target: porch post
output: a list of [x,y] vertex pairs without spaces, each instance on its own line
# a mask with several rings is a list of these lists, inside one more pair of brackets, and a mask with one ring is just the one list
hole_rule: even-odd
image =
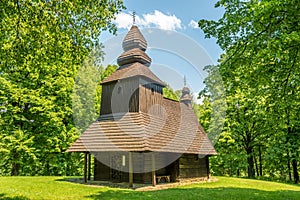
[[209,157],[207,154],[206,158],[206,162],[207,174],[207,178],[209,181],[210,177],[210,173],[209,162]]
[[152,154],[152,186],[156,186],[156,181],[155,166],[155,156],[153,151]]
[[87,154],[85,151],[84,156],[84,181],[86,184],[87,180]]
[[132,154],[133,153],[129,152],[129,187],[133,187],[133,171],[132,158]]
[[87,180],[91,180],[91,155],[89,152],[88,156],[88,160],[87,173]]

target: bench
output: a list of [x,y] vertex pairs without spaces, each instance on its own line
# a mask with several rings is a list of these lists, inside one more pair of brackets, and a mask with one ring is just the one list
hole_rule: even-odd
[[156,182],[159,183],[169,183],[170,181],[170,175],[162,175],[160,176],[156,176]]

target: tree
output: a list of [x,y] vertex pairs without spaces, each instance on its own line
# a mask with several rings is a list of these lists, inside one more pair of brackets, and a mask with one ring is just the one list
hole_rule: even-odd
[[264,108],[268,124],[266,124],[264,131],[268,131],[270,135],[273,133],[273,137],[280,135],[281,149],[282,154],[286,154],[285,149],[288,149],[287,156],[292,165],[294,181],[295,183],[299,182],[298,164],[299,160],[299,117],[300,104],[299,103],[300,92],[299,88],[300,82],[299,72],[300,28],[299,23],[300,17],[299,8],[300,4],[295,0],[288,1],[282,0],[255,0],[247,1],[225,0],[221,0],[216,3],[216,7],[223,7],[225,10],[223,17],[217,21],[205,20],[200,20],[199,25],[205,33],[207,37],[215,37],[221,48],[225,50],[226,56],[221,62],[219,67],[222,75],[229,80],[227,87],[232,89],[236,83],[240,83],[240,87],[250,87],[252,92],[250,97],[256,100],[264,98]]
[[75,77],[78,69],[91,50],[99,44],[98,39],[101,32],[105,30],[115,33],[117,27],[110,21],[123,7],[122,1],[97,1],[93,0],[81,1],[69,1],[53,0],[49,1],[15,0],[0,1],[0,45],[1,49],[0,54],[0,141],[1,165],[5,164],[6,170],[2,173],[11,175],[28,174],[58,175],[67,173],[71,171],[76,171],[76,166],[72,167],[70,163],[79,157],[63,153],[77,136],[78,132],[73,122],[72,115],[72,95]]
[[109,76],[117,69],[117,65],[108,65],[105,69],[102,65],[98,66],[91,62],[86,62],[79,70],[76,77],[74,89],[73,94],[73,116],[75,124],[79,131],[83,133],[88,126],[100,116],[100,111],[102,88],[101,83],[105,78]]
[[177,92],[175,91],[167,84],[166,87],[163,88],[163,97],[176,101],[179,101],[181,93],[180,96],[178,90]]

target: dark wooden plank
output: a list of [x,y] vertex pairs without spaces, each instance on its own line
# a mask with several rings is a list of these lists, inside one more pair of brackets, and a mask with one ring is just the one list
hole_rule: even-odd
[[132,154],[133,153],[129,152],[129,156],[128,160],[129,164],[129,187],[131,187],[132,189],[133,185],[133,169],[132,158]]
[[179,168],[180,167],[182,169],[201,169],[201,166],[199,165],[190,165],[186,164],[188,165],[180,164]]
[[86,184],[87,180],[87,153],[84,153],[84,181]]
[[87,180],[91,180],[91,154],[88,154],[88,159],[87,174]]
[[210,174],[209,161],[209,156],[204,157],[206,158],[206,166],[207,174],[207,178],[210,179]]
[[156,154],[152,153],[152,186],[156,186],[156,181],[155,166],[155,155]]

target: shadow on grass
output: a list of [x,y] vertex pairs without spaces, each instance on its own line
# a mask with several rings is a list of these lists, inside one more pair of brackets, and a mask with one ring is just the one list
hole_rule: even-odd
[[300,200],[300,192],[298,191],[283,190],[277,191],[267,191],[254,189],[242,188],[226,188],[220,187],[218,188],[175,188],[163,190],[155,191],[144,191],[144,192],[125,190],[110,190],[97,193],[99,194],[89,196],[87,197],[94,199],[147,199],[172,199],[176,200],[183,199],[205,199],[209,200],[214,199],[227,199],[233,200],[237,199],[254,200],[258,200],[262,199],[267,200],[271,199],[274,200],[287,200],[285,199],[294,200]]
[[0,200],[29,200],[29,198],[21,196],[9,197],[5,195],[7,194],[1,193],[0,194]]

